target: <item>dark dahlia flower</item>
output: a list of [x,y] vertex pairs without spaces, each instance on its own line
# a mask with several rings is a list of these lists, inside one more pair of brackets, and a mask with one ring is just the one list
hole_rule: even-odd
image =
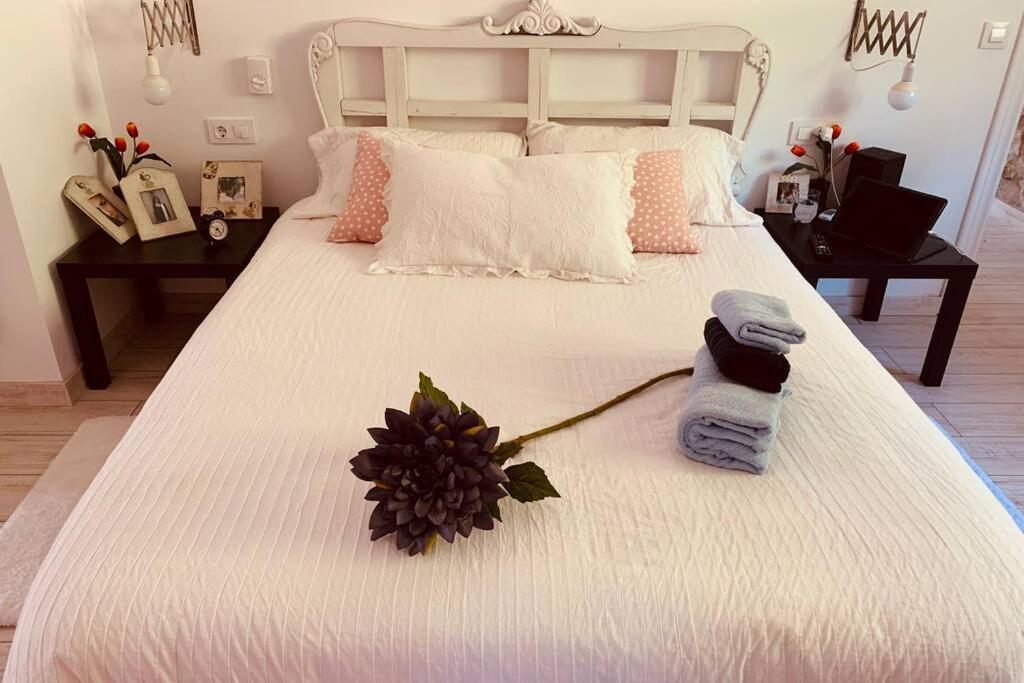
[[375,483],[364,498],[378,502],[370,518],[371,541],[396,532],[396,546],[412,555],[425,552],[439,535],[451,544],[458,533],[468,538],[473,528],[494,529],[493,504],[508,494],[499,484],[509,481],[493,455],[499,432],[498,427],[487,427],[476,413],[463,407],[461,414],[449,404],[439,406],[418,392],[413,398],[409,414],[390,408],[385,411],[386,428],[370,428],[369,433],[377,445],[361,451],[350,462],[356,477]]

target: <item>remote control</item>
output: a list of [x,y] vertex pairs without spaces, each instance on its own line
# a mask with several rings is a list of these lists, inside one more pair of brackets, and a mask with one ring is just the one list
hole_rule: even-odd
[[832,259],[832,252],[825,236],[820,233],[811,233],[810,241],[814,254],[817,259],[827,261]]

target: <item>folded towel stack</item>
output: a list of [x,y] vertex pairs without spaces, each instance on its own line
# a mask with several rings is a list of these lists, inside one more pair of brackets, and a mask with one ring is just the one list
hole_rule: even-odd
[[805,330],[790,318],[788,306],[779,298],[738,290],[727,290],[714,295],[711,308],[718,316],[707,321],[705,328],[706,345],[698,351],[678,435],[679,444],[686,456],[705,464],[760,474],[765,471],[770,460],[770,450],[778,431],[782,401],[789,393],[785,386],[790,370],[789,361],[782,355],[789,352],[791,344],[801,344],[806,338]]

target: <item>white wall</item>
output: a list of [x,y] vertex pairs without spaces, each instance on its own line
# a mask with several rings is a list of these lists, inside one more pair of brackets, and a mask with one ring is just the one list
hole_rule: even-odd
[[[61,197],[65,179],[74,174],[98,175],[97,157],[79,140],[76,130],[79,121],[90,121],[100,132],[109,129],[109,120],[82,0],[59,0],[46,2],[6,2],[0,24],[0,118],[0,158],[3,162],[14,221],[3,221],[0,230],[10,231],[16,224],[19,235],[5,235],[4,246],[22,243],[23,249],[0,252],[0,266],[8,277],[27,263],[36,295],[38,312],[48,331],[49,343],[35,348],[3,345],[4,360],[26,370],[17,374],[21,381],[60,381],[73,373],[78,365],[76,346],[59,291],[59,284],[53,263],[64,251],[95,228]],[[97,312],[104,332],[117,322],[132,306],[131,288],[121,283],[95,288]],[[15,379],[0,373],[0,382]],[[20,304],[29,305],[28,295]]]
[[[752,180],[744,198],[749,206],[763,206],[767,172],[790,163],[785,140],[791,118],[835,117],[866,146],[876,145],[903,151],[910,155],[904,184],[947,197],[951,201],[937,229],[946,236],[956,237],[1010,52],[977,50],[982,23],[987,19],[1020,21],[1021,0],[975,0],[968,4],[943,0],[909,0],[898,8],[929,11],[920,48],[918,76],[923,102],[910,112],[894,112],[885,101],[889,86],[900,78],[901,65],[893,64],[865,73],[856,73],[842,60],[855,1],[793,0],[785,3],[742,0],[635,0],[560,0],[559,6],[573,16],[597,16],[608,25],[638,27],[707,22],[740,24],[757,35],[772,47],[773,71],[768,93],[744,159]],[[189,200],[198,199],[198,168],[208,158],[264,158],[266,202],[285,206],[312,192],[316,173],[304,141],[320,125],[305,69],[308,37],[334,19],[361,15],[431,25],[475,21],[484,13],[503,18],[522,7],[520,0],[306,0],[196,3],[203,56],[168,48],[158,52],[166,73],[178,91],[164,108],[145,105],[139,85],[145,49],[137,5],[119,0],[88,0],[89,17],[112,120],[137,119],[157,150],[173,162]],[[260,142],[252,146],[212,146],[205,142],[203,117],[254,115]],[[277,91],[267,98],[246,93],[243,58],[251,53],[273,56]],[[464,92],[483,89],[477,71],[423,69],[419,72]],[[371,66],[359,71],[359,96],[381,96],[380,70]],[[640,89],[658,91],[670,72],[665,61],[654,60]],[[517,90],[520,76],[499,68],[478,72],[513,79],[503,90]],[[590,83],[562,84],[587,94],[602,83],[603,77]],[[858,64],[872,64],[876,57],[860,55]],[[412,65],[411,92],[420,88]]]

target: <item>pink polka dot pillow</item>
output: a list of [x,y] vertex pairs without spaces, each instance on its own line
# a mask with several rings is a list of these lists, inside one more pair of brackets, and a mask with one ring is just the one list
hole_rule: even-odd
[[360,242],[377,243],[382,237],[381,229],[388,219],[388,215],[384,202],[384,189],[390,178],[390,174],[381,156],[381,141],[365,133],[358,136],[355,161],[353,166],[351,183],[345,206],[327,238],[328,242]]
[[682,151],[677,149],[643,152],[638,154],[631,195],[635,202],[635,212],[626,229],[636,252],[675,253],[698,254],[700,250],[691,234],[682,179]]

